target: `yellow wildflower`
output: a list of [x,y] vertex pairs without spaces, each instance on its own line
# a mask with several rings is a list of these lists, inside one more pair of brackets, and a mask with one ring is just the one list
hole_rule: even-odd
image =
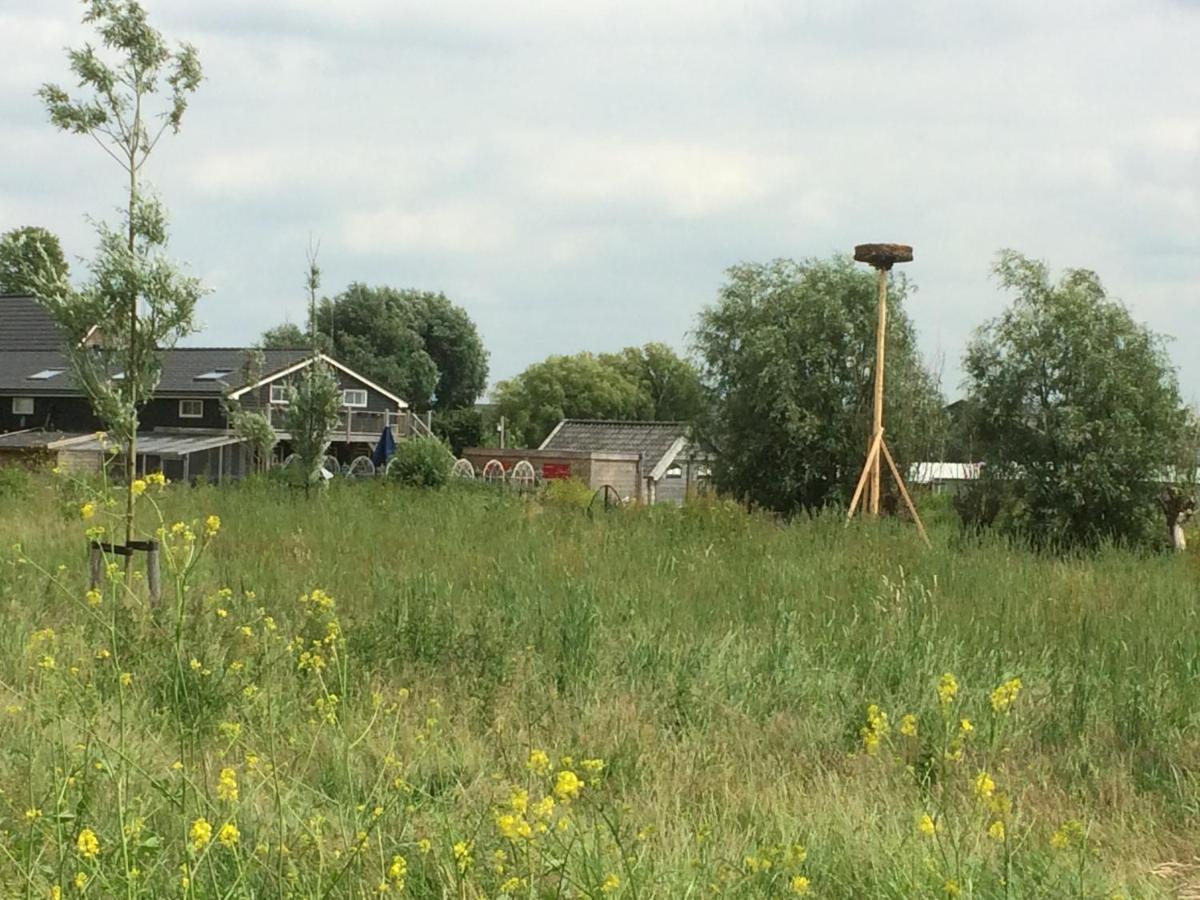
[[205,532],[208,537],[213,537],[218,533],[221,527],[221,520],[216,514],[207,516],[205,523]]
[[140,496],[145,493],[147,486],[147,482],[142,479],[135,479],[130,486],[131,493],[136,497]]
[[96,858],[100,852],[100,845],[97,837],[94,831],[89,828],[84,828],[78,835],[76,844],[78,852],[83,858],[91,860]]
[[470,842],[458,841],[453,846],[453,855],[458,869],[460,873],[465,873],[473,864],[473,858],[471,855],[473,844]]
[[49,895],[50,900],[62,900],[62,891],[61,887],[57,885],[53,885],[50,890]]
[[86,888],[88,881],[88,876],[82,872],[77,872],[73,879],[74,886],[78,891],[82,891]]
[[799,895],[808,895],[810,892],[811,884],[809,879],[802,875],[794,875],[790,882],[790,886],[793,893]]
[[124,672],[119,676],[120,684],[124,687],[129,687],[132,685],[133,679],[132,673],[128,672]]
[[621,882],[617,875],[613,873],[609,873],[605,878],[600,887],[601,892],[605,894],[612,893],[619,889]]
[[875,704],[869,704],[867,711],[867,723],[860,731],[866,752],[873,755],[877,753],[880,747],[882,738],[888,734],[890,729],[887,714]]
[[911,714],[905,714],[901,719],[899,730],[900,734],[907,737],[913,737],[917,736],[917,717]]
[[947,897],[956,897],[961,895],[961,889],[955,879],[948,879],[944,882],[943,889]]
[[982,799],[988,799],[992,797],[996,787],[994,780],[985,772],[981,771],[977,776],[974,782],[976,794]]
[[964,717],[960,722],[960,728],[963,734],[968,734],[974,730],[974,727],[971,721]]
[[994,711],[1000,713],[1007,711],[1015,700],[1022,686],[1021,678],[1014,678],[998,686],[991,694],[991,704]]
[[526,768],[538,775],[545,775],[549,772],[551,763],[549,757],[543,750],[535,749],[530,753]]
[[937,828],[935,821],[928,813],[921,815],[916,827],[919,833],[927,836],[931,836],[935,835]]
[[165,486],[167,482],[165,475],[160,470],[159,472],[151,473],[146,476],[146,480],[149,484],[161,487]]
[[190,836],[193,849],[200,852],[211,840],[213,831],[212,826],[205,818],[202,817],[195,820],[192,825],[190,831]]
[[85,595],[85,599],[89,606],[96,607],[100,605],[102,601],[102,596],[101,592],[93,588],[88,590]]
[[227,822],[220,829],[218,833],[218,840],[224,847],[229,848],[235,847],[241,834],[235,824]]
[[987,831],[989,838],[1002,844],[1005,840],[1006,834],[1006,830],[1004,822],[1000,820],[995,820],[989,827]]
[[554,792],[560,801],[568,801],[577,797],[583,787],[583,783],[574,772],[567,770],[562,770],[557,775]]
[[581,765],[584,771],[594,776],[599,775],[605,767],[604,760],[596,758],[582,760]]
[[96,510],[96,503],[89,501],[82,504],[80,508],[80,515],[83,520],[88,520],[94,517]]
[[39,658],[38,665],[41,668],[48,671],[56,669],[56,661],[54,655],[44,654]]
[[431,842],[427,839],[419,839],[416,844],[416,845],[420,854],[425,855],[429,853],[431,849]]
[[501,893],[511,895],[520,891],[524,883],[522,879],[517,877],[511,877],[500,885],[500,889]]
[[543,799],[533,804],[532,809],[535,818],[542,819],[549,819],[553,814],[555,807],[555,801],[553,796],[546,795]]
[[235,770],[227,767],[222,769],[218,777],[217,792],[219,799],[230,802],[236,801],[239,795],[237,777]]
[[957,680],[952,673],[946,672],[941,677],[937,689],[937,694],[940,702],[943,706],[948,705],[953,702],[957,695],[959,687]]
[[25,811],[24,816],[26,822],[31,822],[35,821],[42,816],[42,811],[38,808],[30,808]]
[[522,816],[511,814],[505,814],[497,817],[496,824],[501,836],[508,840],[515,841],[532,837],[532,827]]
[[406,858],[400,855],[395,855],[387,872],[388,878],[394,881],[401,881],[405,876],[408,868]]

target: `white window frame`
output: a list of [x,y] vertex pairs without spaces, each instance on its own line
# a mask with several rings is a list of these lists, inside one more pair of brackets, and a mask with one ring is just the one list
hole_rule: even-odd
[[[368,393],[365,389],[353,388],[351,389],[344,389],[342,392],[342,406],[348,408],[365,408],[368,404]],[[361,395],[362,402],[350,402],[349,396],[349,395]]]
[[[287,397],[287,383],[281,384],[271,384],[269,387],[269,403],[277,405],[287,405],[289,401]],[[277,391],[279,392],[277,397]]]
[[33,415],[35,410],[35,399],[32,397],[18,397],[14,396],[12,399],[12,411],[14,415]]
[[[179,418],[199,419],[204,417],[204,399],[181,399],[179,402]],[[185,404],[199,404],[199,412],[185,412]]]

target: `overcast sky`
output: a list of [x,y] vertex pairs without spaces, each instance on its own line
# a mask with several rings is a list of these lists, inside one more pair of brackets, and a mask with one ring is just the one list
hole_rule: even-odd
[[[172,251],[213,289],[200,308],[205,332],[191,343],[243,345],[285,318],[302,323],[305,251],[310,235],[318,240],[327,294],[355,281],[443,291],[476,319],[490,353],[494,381],[550,354],[608,350],[658,339],[684,349],[697,311],[714,299],[727,267],[741,261],[828,255],[871,240],[914,244],[912,313],[929,359],[943,359],[946,392],[958,393],[959,359],[971,330],[1006,303],[988,272],[997,249],[1009,246],[1062,267],[1092,267],[1138,318],[1170,336],[1186,399],[1200,393],[1200,0],[1007,0],[1003,3],[768,0],[618,2],[327,0],[147,0],[154,25],[198,46],[206,77],[177,136],[161,143],[148,173],[173,214]],[[50,128],[33,91],[44,81],[68,81],[63,49],[85,38],[76,0],[0,0],[5,59],[0,68],[0,230],[36,223],[60,234],[69,257],[90,255],[94,239],[84,216],[108,217],[121,198],[120,173],[96,146]]]

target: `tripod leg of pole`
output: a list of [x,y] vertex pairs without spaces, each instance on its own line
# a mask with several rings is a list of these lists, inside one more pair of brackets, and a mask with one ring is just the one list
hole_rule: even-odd
[[882,431],[877,431],[867,454],[866,461],[852,498],[847,518],[847,524],[856,511],[865,486],[866,486],[871,473],[878,463],[878,456],[882,442]]
[[900,493],[909,511],[913,517],[919,532],[927,546],[932,546],[918,513],[907,491],[905,484],[885,443],[881,444],[882,452],[888,464],[890,470],[897,484]]

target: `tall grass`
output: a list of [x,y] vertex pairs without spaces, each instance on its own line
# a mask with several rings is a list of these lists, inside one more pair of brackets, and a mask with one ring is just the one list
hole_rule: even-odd
[[[875,896],[1054,897],[1170,896],[1200,844],[1200,569],[1195,558],[1140,556],[1117,550],[1063,562],[936,527],[933,551],[904,525],[820,519],[784,526],[721,503],[598,514],[482,491],[409,492],[387,484],[338,484],[316,503],[266,485],[150,491],[178,564],[186,550],[199,558],[163,611],[145,610],[139,585],[110,584],[100,603],[88,604],[81,501],[45,479],[3,507],[0,547],[21,543],[0,574],[0,789],[0,889],[4,896],[102,896],[491,897]],[[993,705],[994,689],[1019,678],[1012,704]],[[192,550],[169,526],[192,522]],[[205,517],[216,514],[220,533],[204,537]],[[582,786],[555,792],[565,771]],[[86,853],[85,828],[98,839],[99,853]],[[949,672],[958,690],[937,692]]]

